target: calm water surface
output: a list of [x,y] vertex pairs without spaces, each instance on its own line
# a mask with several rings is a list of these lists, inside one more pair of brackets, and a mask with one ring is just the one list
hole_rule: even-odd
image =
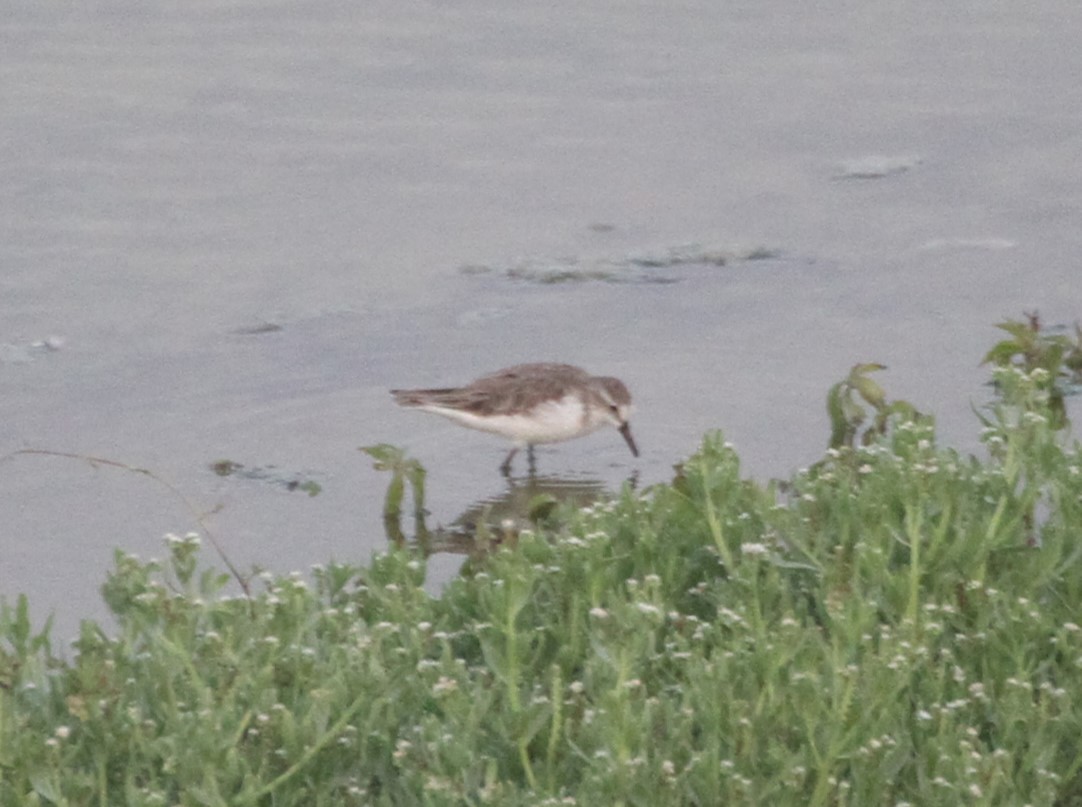
[[[57,5],[15,0],[0,19],[0,453],[31,447],[105,457],[155,471],[200,508],[236,563],[289,571],[332,559],[362,562],[385,543],[379,512],[385,482],[357,446],[392,441],[426,462],[433,521],[450,523],[480,499],[504,494],[498,441],[392,406],[388,387],[454,384],[515,361],[558,359],[624,378],[635,395],[641,460],[633,461],[618,435],[607,433],[539,452],[542,471],[589,486],[662,481],[707,428],[723,428],[756,476],[782,475],[817,458],[827,438],[824,392],[857,361],[885,362],[887,390],[937,414],[945,441],[970,448],[978,430],[968,406],[983,397],[979,359],[995,337],[992,323],[1037,307],[1052,324],[1082,317],[1082,84],[1082,8],[1070,0],[1023,3],[735,3],[405,3],[91,0]],[[61,637],[73,635],[80,617],[104,613],[97,592],[116,546],[148,557],[162,554],[161,535],[193,529],[190,513],[154,480],[78,461],[23,455],[0,462],[0,597],[27,591],[39,617],[55,609]],[[504,269],[541,266],[616,267],[690,245],[742,254],[761,246],[772,260],[670,267],[667,274],[546,285],[507,277]],[[208,465],[226,457],[257,471],[252,478],[215,476]],[[285,487],[298,478],[322,485],[316,498]],[[436,558],[434,577],[454,574],[456,557]]]

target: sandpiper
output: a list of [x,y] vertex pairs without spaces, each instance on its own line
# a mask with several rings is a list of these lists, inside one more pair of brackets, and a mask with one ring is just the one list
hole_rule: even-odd
[[614,377],[594,376],[575,366],[556,363],[532,363],[512,366],[477,379],[464,387],[433,389],[391,390],[399,405],[442,415],[464,426],[500,435],[512,441],[514,446],[500,467],[505,476],[510,473],[511,461],[520,448],[527,446],[532,469],[534,444],[564,441],[591,433],[608,423],[615,426],[624,438],[634,457],[639,453],[630,431],[631,396],[623,382]]

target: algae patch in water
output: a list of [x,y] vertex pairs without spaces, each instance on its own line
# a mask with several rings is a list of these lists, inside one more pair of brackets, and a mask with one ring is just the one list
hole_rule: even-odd
[[227,459],[220,459],[211,463],[209,467],[217,475],[221,477],[228,477],[233,476],[267,483],[281,487],[291,492],[300,491],[307,493],[310,497],[318,496],[322,491],[322,486],[307,475],[297,472],[291,472],[271,466],[258,466],[248,467],[241,463]]
[[697,244],[691,244],[641,252],[615,257],[584,258],[574,257],[548,258],[523,258],[501,265],[468,264],[460,267],[458,272],[468,275],[495,274],[514,280],[545,285],[588,282],[666,284],[678,282],[684,278],[674,270],[685,268],[718,268],[746,261],[776,258],[781,254],[778,250],[760,246],[749,249],[721,247],[707,247]]

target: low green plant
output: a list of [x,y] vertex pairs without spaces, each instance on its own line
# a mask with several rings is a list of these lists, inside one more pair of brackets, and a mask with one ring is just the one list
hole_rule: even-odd
[[[861,363],[853,366],[848,375],[830,388],[827,397],[827,408],[831,426],[830,447],[836,449],[845,447],[854,448],[857,444],[866,445],[885,435],[893,421],[914,421],[928,417],[920,414],[912,404],[903,400],[888,401],[885,391],[869,374],[886,369],[884,365],[876,363]],[[871,424],[861,431],[867,420],[869,408],[874,415]]]
[[376,470],[389,472],[391,476],[384,499],[383,518],[385,531],[394,544],[405,545],[407,538],[401,526],[402,501],[408,484],[412,494],[414,523],[418,541],[423,544],[428,544],[428,534],[425,525],[426,511],[424,507],[426,471],[417,459],[408,457],[402,449],[388,444],[379,444],[358,449],[376,460],[374,466]]
[[[1049,413],[1054,429],[1065,429],[1069,423],[1065,403],[1066,396],[1077,390],[1082,381],[1082,326],[1075,324],[1073,339],[1063,332],[1050,332],[1043,327],[1038,312],[1026,313],[1024,320],[1008,320],[995,326],[1010,335],[999,342],[985,355],[982,364],[990,364],[1001,369],[1013,369],[1033,380],[1044,399],[1041,406]],[[1004,376],[997,376],[994,382],[1001,390]],[[1009,388],[1005,397],[1011,397]]]

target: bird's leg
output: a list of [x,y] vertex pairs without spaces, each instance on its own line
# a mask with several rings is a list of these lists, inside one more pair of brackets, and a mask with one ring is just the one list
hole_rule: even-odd
[[500,470],[503,476],[510,478],[511,464],[513,458],[519,450],[517,447],[511,449],[504,461],[500,467]]
[[529,474],[531,477],[535,475],[536,469],[534,445],[529,443],[528,448],[528,466]]

